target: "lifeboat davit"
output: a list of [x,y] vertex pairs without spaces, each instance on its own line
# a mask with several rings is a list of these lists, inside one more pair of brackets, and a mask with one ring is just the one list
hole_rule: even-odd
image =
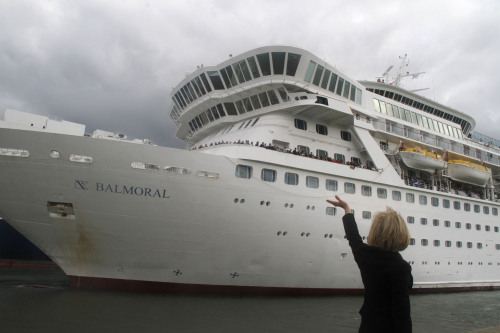
[[405,165],[411,168],[422,170],[429,172],[433,172],[436,170],[441,170],[447,167],[447,162],[443,160],[442,156],[436,153],[428,151],[419,147],[415,147],[413,148],[404,148],[399,151],[399,154],[403,161]]
[[491,170],[485,166],[462,160],[448,160],[448,175],[451,179],[462,182],[470,184],[475,185],[485,186],[490,178],[491,176]]

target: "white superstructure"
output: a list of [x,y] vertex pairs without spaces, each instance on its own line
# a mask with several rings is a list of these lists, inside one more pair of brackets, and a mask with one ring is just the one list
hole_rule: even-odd
[[[401,254],[412,266],[416,291],[496,289],[500,286],[500,241],[496,178],[500,171],[500,150],[466,138],[476,123],[469,116],[393,85],[376,82],[355,81],[310,53],[299,48],[274,46],[252,50],[215,66],[203,67],[188,75],[173,89],[171,116],[178,128],[177,136],[187,142],[189,150],[165,148],[101,131],[90,137],[73,130],[52,131],[5,121],[0,123],[0,215],[45,252],[70,276],[73,286],[199,292],[319,294],[360,292],[363,283],[345,238],[340,213],[325,201],[337,193],[351,203],[362,235],[366,237],[373,214],[390,206],[401,212],[410,229],[412,244]],[[474,173],[486,174],[486,182],[456,180],[445,167],[417,169],[404,163],[399,153],[414,146],[472,167]]]

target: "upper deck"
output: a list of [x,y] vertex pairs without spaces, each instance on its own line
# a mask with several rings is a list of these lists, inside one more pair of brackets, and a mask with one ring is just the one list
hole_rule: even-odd
[[271,46],[258,48],[230,58],[218,65],[199,68],[179,83],[171,93],[172,103],[171,116],[178,128],[177,137],[185,140],[195,133],[199,135],[206,129],[222,123],[227,125],[265,113],[280,109],[279,104],[290,101],[289,93],[305,91],[312,94],[334,96],[349,103],[362,104],[363,86],[312,54],[299,48],[283,46]]

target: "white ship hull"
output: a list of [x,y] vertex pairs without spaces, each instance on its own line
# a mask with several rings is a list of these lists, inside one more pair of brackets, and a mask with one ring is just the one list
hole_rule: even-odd
[[[128,288],[150,290],[310,294],[358,292],[363,288],[360,275],[345,239],[340,214],[333,216],[325,215],[326,199],[332,197],[332,192],[320,191],[310,196],[302,190],[295,192],[255,179],[239,179],[234,176],[237,159],[160,147],[71,136],[4,129],[0,129],[0,141],[3,145],[29,151],[29,158],[1,156],[0,161],[0,214],[11,224],[51,257],[67,273],[75,287]],[[415,251],[411,247],[402,254],[408,261],[425,262],[430,266],[414,267],[415,288],[419,290],[488,289],[500,285],[497,266],[467,267],[450,266],[446,263],[458,255],[454,250],[444,248],[440,251]],[[361,235],[367,235],[370,221],[360,218],[361,210],[377,211],[386,204],[384,200],[344,194],[354,207],[360,207],[357,217]],[[138,170],[130,167],[136,160],[167,166],[178,166],[192,170],[190,174],[169,173],[164,170]],[[326,163],[285,154],[287,167],[314,169]],[[71,203],[75,216],[49,216],[48,202]],[[93,157],[91,165],[71,162],[66,158],[51,159],[48,154],[55,148],[65,157],[75,153]],[[489,250],[460,256],[461,260],[491,260]],[[344,179],[341,172],[356,172],[361,180],[373,171],[340,168],[337,179]],[[241,146],[240,154],[249,156],[262,149],[254,146]],[[394,208],[413,214],[420,209],[402,204]],[[429,209],[429,216],[445,219],[441,209]],[[417,226],[411,230],[413,237],[425,231]],[[338,166],[328,164],[333,175]],[[268,157],[285,155],[269,152]],[[257,167],[260,162],[244,161]],[[206,177],[207,172],[218,177]]]

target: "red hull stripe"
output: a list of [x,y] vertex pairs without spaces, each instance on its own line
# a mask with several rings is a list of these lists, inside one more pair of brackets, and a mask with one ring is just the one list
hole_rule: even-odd
[[[218,294],[235,295],[239,294],[252,295],[310,295],[314,296],[325,295],[363,295],[363,289],[306,288],[267,287],[247,286],[217,285],[192,284],[131,280],[73,276],[69,276],[71,287],[85,289],[99,289],[150,292],[179,293],[186,294]],[[416,288],[412,289],[412,293],[431,293],[454,292],[495,290],[500,288],[498,287],[487,286],[485,287],[461,287],[439,288]]]

